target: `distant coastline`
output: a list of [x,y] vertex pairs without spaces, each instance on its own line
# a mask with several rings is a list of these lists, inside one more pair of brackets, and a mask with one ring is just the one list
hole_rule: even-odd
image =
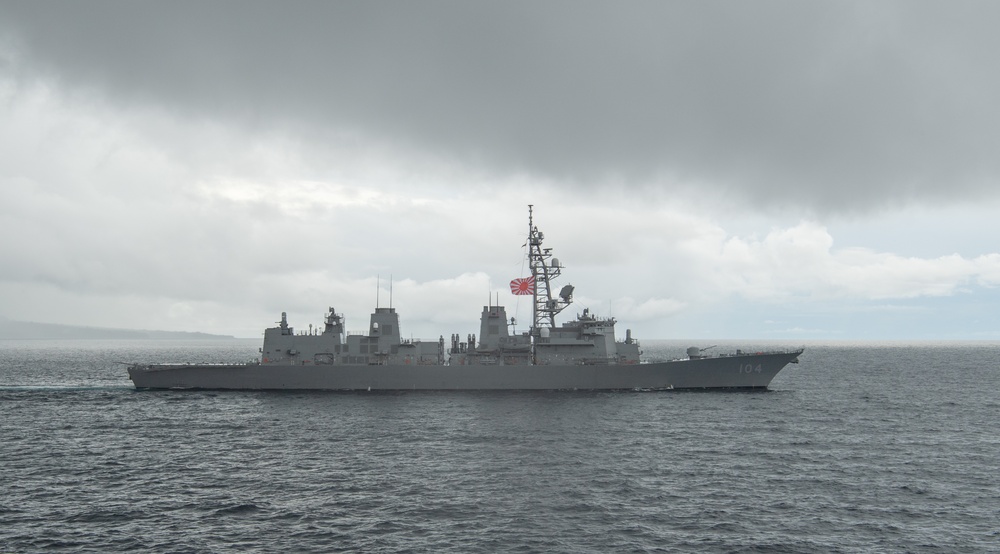
[[42,339],[145,339],[149,340],[204,339],[235,339],[230,335],[221,335],[198,332],[189,332],[121,329],[57,324],[17,321],[0,317],[0,340],[19,339],[23,340]]

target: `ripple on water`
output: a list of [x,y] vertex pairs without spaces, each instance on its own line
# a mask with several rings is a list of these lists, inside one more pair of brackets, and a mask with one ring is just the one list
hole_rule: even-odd
[[[1000,377],[993,346],[915,346],[821,345],[808,349],[800,364],[780,374],[771,393],[739,393],[301,393],[135,392],[107,352],[37,346],[0,349],[0,455],[4,470],[0,500],[0,542],[11,551],[313,551],[604,552],[610,551],[745,552],[976,552],[1000,549],[998,464],[1000,444],[992,428]],[[137,357],[119,347],[115,357]]]

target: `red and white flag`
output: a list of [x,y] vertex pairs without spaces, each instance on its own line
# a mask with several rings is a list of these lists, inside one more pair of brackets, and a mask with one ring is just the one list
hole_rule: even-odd
[[535,280],[533,276],[529,277],[523,278],[516,278],[510,282],[510,286],[512,294],[517,295],[534,295],[535,291]]

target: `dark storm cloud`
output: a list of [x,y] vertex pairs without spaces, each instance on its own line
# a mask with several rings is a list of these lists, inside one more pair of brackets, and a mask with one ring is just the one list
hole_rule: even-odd
[[0,16],[16,47],[7,66],[41,71],[66,86],[99,91],[116,102],[158,105],[186,116],[221,120],[256,127],[287,126],[320,139],[327,132],[396,143],[503,172],[528,172],[565,182],[587,184],[609,179],[661,187],[672,181],[720,186],[760,202],[793,201],[819,208],[850,209],[923,198],[978,197],[996,190],[1000,120],[994,99],[1000,96],[996,30],[1000,4],[989,2],[504,2],[214,2],[93,2],[5,3]]

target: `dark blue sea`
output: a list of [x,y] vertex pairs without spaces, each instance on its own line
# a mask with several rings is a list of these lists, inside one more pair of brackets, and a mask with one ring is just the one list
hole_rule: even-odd
[[[787,367],[765,392],[427,392],[385,393],[135,392],[120,361],[243,361],[257,356],[258,341],[0,341],[0,551],[295,552],[997,552],[1000,546],[1000,343],[809,343],[800,364]],[[646,341],[647,357],[680,357],[686,343]]]

